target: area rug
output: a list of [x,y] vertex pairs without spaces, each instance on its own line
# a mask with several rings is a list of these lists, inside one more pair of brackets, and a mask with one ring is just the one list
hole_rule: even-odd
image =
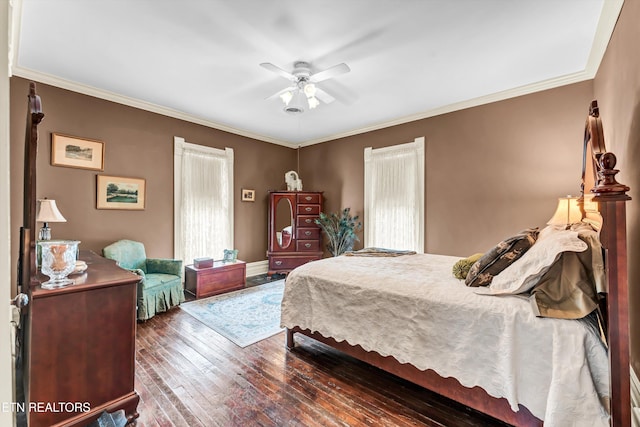
[[241,347],[245,347],[249,345],[272,336],[283,330],[280,326],[280,311],[284,288],[284,280],[279,280],[274,282],[220,295],[181,304],[180,308],[209,327]]

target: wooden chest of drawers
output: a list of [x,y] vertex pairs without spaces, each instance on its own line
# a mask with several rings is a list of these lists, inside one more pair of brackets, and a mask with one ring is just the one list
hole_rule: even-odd
[[268,254],[269,262],[269,275],[277,273],[286,273],[305,263],[320,259],[323,253],[321,230],[315,222],[322,210],[322,192],[298,192],[288,191],[286,192],[270,192],[270,201],[269,244]]
[[185,290],[199,298],[210,296],[244,288],[246,284],[246,263],[239,260],[233,263],[225,263],[221,261],[214,261],[213,267],[199,269],[190,264],[185,267]]

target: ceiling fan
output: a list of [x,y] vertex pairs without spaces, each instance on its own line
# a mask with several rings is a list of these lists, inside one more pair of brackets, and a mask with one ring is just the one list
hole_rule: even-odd
[[339,64],[319,72],[311,73],[310,63],[302,61],[296,61],[292,72],[288,72],[270,63],[261,63],[260,66],[279,75],[291,81],[291,85],[288,87],[279,91],[266,99],[278,97],[285,103],[284,111],[291,114],[298,114],[305,111],[305,104],[310,110],[315,108],[322,102],[328,104],[334,101],[334,97],[315,84],[342,74],[349,72],[350,68],[344,63]]

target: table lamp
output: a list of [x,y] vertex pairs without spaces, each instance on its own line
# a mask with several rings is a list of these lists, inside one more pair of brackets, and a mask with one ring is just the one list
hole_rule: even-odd
[[39,232],[38,239],[46,241],[51,239],[51,231],[48,225],[51,222],[66,222],[66,220],[57,208],[55,200],[47,199],[46,198],[38,200],[38,209],[36,217],[36,221],[44,223]]
[[553,216],[546,224],[565,228],[572,224],[581,222],[582,218],[582,214],[578,205],[578,197],[569,196],[558,198],[558,206]]

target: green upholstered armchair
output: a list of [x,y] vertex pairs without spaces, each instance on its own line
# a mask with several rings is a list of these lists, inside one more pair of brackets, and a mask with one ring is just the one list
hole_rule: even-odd
[[146,257],[144,245],[139,242],[128,240],[120,240],[103,248],[103,255],[107,258],[115,260],[120,267],[130,270],[141,276],[142,280],[138,283],[137,298],[137,320],[146,320],[152,317],[157,313],[166,311],[184,301],[184,295],[182,279],[182,261],[171,259],[152,259]]

